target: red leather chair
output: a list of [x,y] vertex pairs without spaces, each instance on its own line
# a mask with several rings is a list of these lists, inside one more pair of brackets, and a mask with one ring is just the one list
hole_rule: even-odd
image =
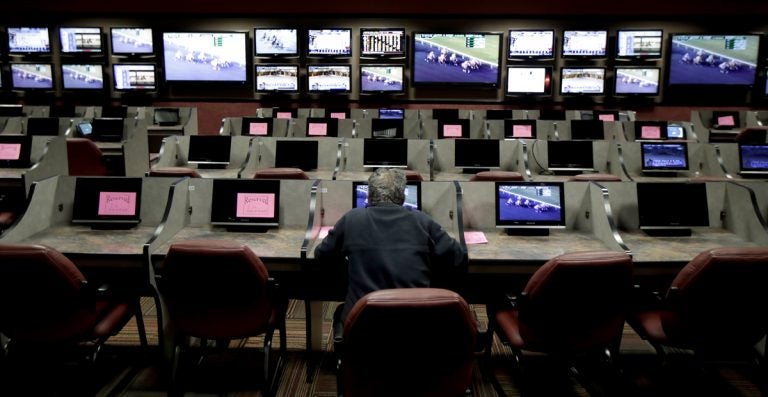
[[67,138],[68,175],[73,176],[109,176],[109,172],[103,158],[103,154],[96,144],[89,139],[85,138]]
[[408,169],[404,170],[404,171],[406,178],[407,181],[422,181],[424,180],[422,176],[418,171],[414,170],[406,170]]
[[148,176],[169,177],[182,177],[187,176],[193,178],[199,178],[202,176],[195,169],[186,167],[158,167],[149,170],[147,174]]
[[500,171],[482,171],[477,173],[470,178],[470,181],[523,181],[524,179],[521,173],[512,171]]
[[279,167],[275,168],[265,168],[256,170],[254,176],[255,179],[296,179],[305,180],[310,179],[301,168]]

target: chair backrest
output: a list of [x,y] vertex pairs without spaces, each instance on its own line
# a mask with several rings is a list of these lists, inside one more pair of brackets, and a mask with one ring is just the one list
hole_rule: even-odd
[[247,337],[261,333],[272,319],[273,307],[268,288],[268,272],[259,257],[247,246],[227,240],[189,240],[172,244],[162,265],[161,275],[157,282],[159,291],[171,322],[180,334],[214,339]]
[[551,353],[572,354],[605,348],[620,339],[632,288],[632,277],[633,267],[631,257],[625,253],[609,251],[586,251],[562,254],[549,260],[532,275],[524,290],[519,311],[520,333],[528,349]]
[[103,154],[96,144],[89,139],[85,138],[67,138],[67,148],[68,170],[69,176],[108,176],[109,172],[103,158]]
[[673,281],[666,297],[669,315],[662,317],[664,329],[671,339],[681,339],[689,341],[694,347],[701,345],[710,347],[734,345],[747,346],[755,344],[768,330],[768,289],[765,284],[768,279],[768,248],[758,247],[735,247],[713,249],[702,252],[693,259],[681,270]]
[[299,168],[281,167],[275,168],[265,168],[256,170],[254,176],[255,179],[296,179],[305,180],[309,178],[304,171]]
[[458,396],[470,385],[477,334],[476,321],[466,302],[460,295],[448,290],[433,288],[406,288],[374,291],[361,298],[352,308],[345,321],[343,349],[340,353],[342,364],[341,372],[345,396],[390,395]]

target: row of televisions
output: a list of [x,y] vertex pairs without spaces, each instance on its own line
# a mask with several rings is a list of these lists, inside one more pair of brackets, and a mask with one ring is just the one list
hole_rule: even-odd
[[[438,85],[499,86],[502,33],[455,33],[413,33],[412,56],[412,84],[417,85]],[[670,40],[668,61],[670,85],[715,85],[752,86],[757,77],[760,41],[760,34],[722,35],[673,33]],[[162,32],[162,51],[166,82],[206,82],[246,84],[251,80],[248,71],[248,32]],[[555,30],[510,30],[507,58],[519,60],[554,58]],[[663,31],[659,29],[647,30],[618,30],[616,59],[656,59],[662,56]],[[406,58],[405,29],[366,29],[361,30],[361,58]],[[351,28],[335,29],[307,29],[306,34],[306,56],[339,58],[351,56]],[[564,30],[561,56],[573,58],[602,58],[607,56],[607,30]],[[298,29],[256,29],[254,33],[254,51],[257,56],[299,56]],[[113,55],[155,55],[153,33],[151,28],[111,28]],[[59,29],[62,54],[98,54],[104,52],[101,28],[63,28]],[[8,50],[10,54],[51,53],[48,28],[8,27]],[[398,77],[385,74],[376,78],[387,84]],[[596,77],[586,76],[588,85]],[[627,80],[644,78],[630,75]]]

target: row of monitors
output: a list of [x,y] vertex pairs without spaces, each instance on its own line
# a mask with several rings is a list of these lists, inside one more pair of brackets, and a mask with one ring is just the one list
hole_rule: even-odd
[[[413,85],[432,85],[453,84],[475,86],[498,86],[501,66],[500,46],[502,33],[413,33],[412,79]],[[753,85],[757,77],[760,34],[733,35],[673,34],[671,38],[668,81],[670,85]],[[247,32],[163,32],[163,58],[166,82],[210,82],[246,84],[250,81],[247,69]],[[351,28],[338,29],[311,29],[307,31],[308,56],[351,56]],[[617,39],[619,56],[660,58],[661,54],[662,30],[619,30]],[[563,34],[563,55],[582,58],[606,56],[607,30],[589,31],[565,30]],[[509,31],[510,55],[533,52],[522,58],[537,58],[541,52],[551,58],[554,46],[554,30]],[[364,56],[385,53],[389,50],[373,50],[371,46],[400,49],[392,51],[405,57],[405,29],[361,29]],[[60,28],[62,53],[101,52],[101,28]],[[47,28],[9,28],[10,53],[50,52],[50,45],[46,42]],[[152,30],[148,28],[112,28],[113,52],[140,53],[140,48],[147,47],[152,54]],[[277,53],[282,48],[289,48],[285,54],[297,52],[297,29],[258,29],[254,31],[257,55],[266,53],[259,46],[265,42],[271,43],[269,53]],[[596,93],[599,71],[590,71],[586,81],[572,89]],[[402,82],[402,65],[399,78],[384,73],[382,82],[396,87],[382,87],[375,91],[398,91],[396,81]],[[630,73],[623,78],[631,82],[636,79],[638,85],[652,79]],[[330,82],[326,90],[344,90],[342,83]],[[390,45],[392,34],[401,38]],[[628,93],[634,93],[632,87],[627,87]],[[137,47],[123,48],[129,43]],[[658,75],[654,80],[658,87]],[[292,36],[290,40],[282,36]]]
[[[562,228],[566,227],[564,183],[560,182],[496,182],[494,191],[495,223],[500,228]],[[81,178],[76,179],[72,222],[101,228],[133,226],[140,224],[142,178]],[[279,227],[280,180],[269,180],[215,179],[213,183],[211,202],[211,225],[221,227]],[[637,198],[640,229],[671,229],[709,226],[706,183],[637,183]],[[409,182],[406,188],[406,200],[403,205],[412,210],[421,210],[421,183]],[[353,184],[351,201],[354,209],[367,206],[368,190],[365,182],[357,182]]]

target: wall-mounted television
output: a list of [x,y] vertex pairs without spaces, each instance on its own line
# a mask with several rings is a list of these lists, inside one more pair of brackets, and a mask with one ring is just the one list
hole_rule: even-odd
[[110,29],[111,39],[111,53],[114,55],[154,55],[154,38],[152,28],[120,27],[113,27]]
[[32,139],[31,135],[0,135],[0,168],[26,168],[30,167],[31,163],[30,159]]
[[563,182],[495,182],[495,219],[496,227],[503,228],[564,228],[566,224],[565,219],[565,205],[564,186]]
[[281,167],[298,168],[304,171],[310,171],[318,168],[318,150],[319,144],[317,140],[287,139],[281,139],[276,141],[275,167]]
[[117,91],[151,91],[157,89],[157,79],[156,66],[153,64],[129,64],[115,63],[113,66],[113,88]]
[[415,86],[422,85],[438,86],[443,85],[459,85],[493,87],[497,87],[499,83],[500,49],[501,33],[413,33],[413,55],[412,82]]
[[141,222],[140,216],[142,189],[142,178],[114,177],[110,178],[100,177],[78,177],[75,182],[74,203],[72,211],[72,223],[85,225],[102,229],[134,227]]
[[352,55],[351,40],[351,34],[352,30],[349,28],[331,28],[327,29],[307,29],[307,48],[306,55],[312,57],[348,57]]
[[607,45],[607,30],[563,30],[562,57],[595,58],[605,57],[607,53],[606,49]]
[[617,31],[616,48],[616,59],[651,59],[660,58],[662,54],[663,31],[659,29],[637,30],[621,29]]
[[537,125],[536,120],[512,119],[504,119],[504,135],[505,139],[536,139],[536,127]]
[[360,65],[360,93],[403,93],[405,88],[404,81],[404,65]]
[[334,137],[338,137],[338,119],[329,117],[325,118],[318,118],[310,117],[306,119],[307,126],[306,127],[306,135],[312,137],[322,137],[320,136]]
[[388,57],[393,58],[403,58],[406,56],[405,29],[401,28],[360,28],[360,43],[361,47],[360,58]]
[[500,141],[496,139],[458,139],[454,141],[454,164],[456,168],[460,168],[466,170],[473,170],[496,169],[500,168]]
[[657,172],[670,172],[687,171],[689,167],[688,164],[688,155],[687,144],[683,142],[641,142],[641,151],[642,171],[654,173]]
[[104,79],[103,66],[100,64],[61,64],[62,85],[64,89],[71,90],[102,90],[104,87]]
[[215,226],[262,228],[274,227],[279,226],[280,180],[252,179],[215,179],[213,183],[211,201],[211,224]]
[[408,139],[373,139],[365,138],[363,144],[363,166],[366,168],[378,168],[382,167],[397,168],[403,168],[407,167],[408,149]]
[[601,67],[561,67],[560,86],[560,93],[564,95],[600,95],[604,94],[605,86],[605,68]]
[[12,54],[50,54],[51,52],[49,28],[45,27],[8,27],[7,31],[8,35],[8,51]]
[[299,55],[298,36],[298,30],[291,28],[254,28],[254,55],[261,57],[277,56],[286,57],[294,57]]
[[706,183],[676,183],[644,182],[636,184],[639,225],[640,229],[650,231],[661,229],[663,230],[688,229],[692,227],[709,227],[709,216],[706,187]]
[[260,64],[255,65],[255,87],[257,93],[276,93],[280,92],[287,93],[294,93],[299,91],[299,68],[298,64],[284,64],[280,65],[274,64],[272,65]]
[[437,134],[439,139],[448,139],[469,138],[470,132],[470,120],[466,119],[441,119],[443,118],[437,120],[437,127],[438,129]]
[[247,32],[225,32],[164,32],[162,36],[164,57],[165,81],[172,83],[226,83],[244,85],[249,81],[249,74],[247,66]]
[[756,77],[760,36],[756,34],[733,35],[685,34],[672,34],[669,60],[669,85],[714,85],[749,86],[754,84]]
[[633,95],[646,95],[653,96],[659,94],[660,80],[660,68],[656,67],[617,67],[615,70],[615,83],[614,92],[616,96]]
[[52,64],[44,63],[11,63],[11,85],[12,89],[21,90],[51,90],[54,88],[53,77],[53,69]]
[[307,66],[307,89],[309,93],[349,93],[351,90],[351,65],[347,64],[338,64],[334,65],[324,64],[311,64]]
[[102,33],[100,27],[59,27],[60,49],[63,54],[84,53],[103,53]]
[[[422,206],[421,195],[421,183],[417,181],[409,181],[406,183],[405,194],[405,200],[403,204],[403,207],[414,210],[421,210]],[[355,181],[353,184],[353,195],[352,200],[353,204],[353,208],[364,208],[368,206],[368,187],[367,182],[359,182]]]
[[549,59],[554,58],[554,49],[555,37],[554,30],[509,30],[509,36],[508,59]]
[[272,136],[273,132],[273,118],[243,117],[241,121],[241,135],[248,136]]
[[549,140],[547,144],[548,170],[554,172],[565,172],[570,173],[594,171],[593,146],[592,141],[582,140]]
[[507,76],[506,95],[550,95],[552,83],[552,68],[549,66],[507,66]]
[[768,144],[763,143],[755,144],[739,143],[739,152],[740,174],[745,175],[753,175],[764,176],[768,174]]

